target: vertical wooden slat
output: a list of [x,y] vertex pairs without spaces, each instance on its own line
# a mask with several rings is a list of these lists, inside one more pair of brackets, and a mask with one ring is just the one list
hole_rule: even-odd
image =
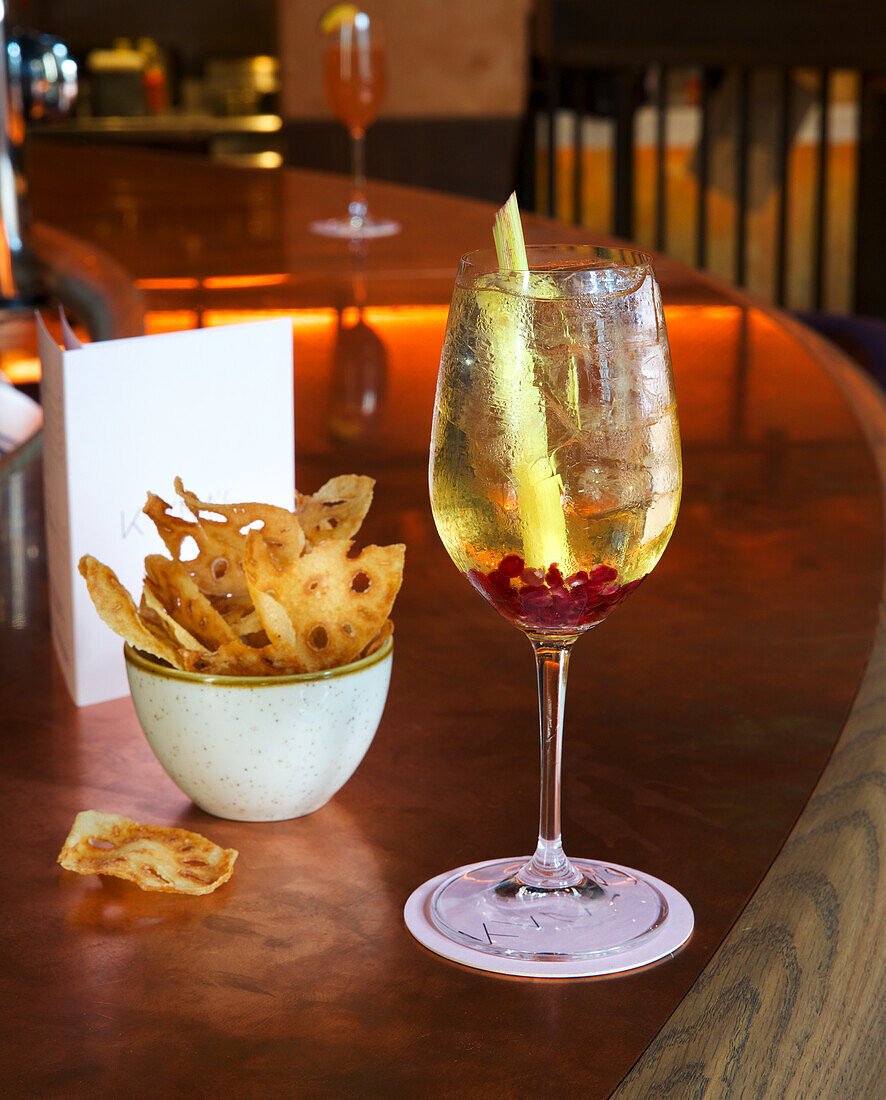
[[575,69],[572,74],[574,119],[573,128],[573,148],[574,152],[573,173],[573,222],[577,225],[581,225],[583,220],[583,139],[582,133],[586,105],[586,71]]
[[813,309],[819,310],[823,309],[825,293],[825,263],[827,220],[827,199],[829,132],[829,94],[830,74],[827,68],[820,71],[819,104],[820,109],[818,140],[814,219],[813,229],[814,253]]
[[744,286],[747,278],[748,168],[750,139],[749,96],[750,85],[748,69],[742,65],[737,74],[735,187],[736,203],[734,268],[734,280],[737,286]]
[[516,187],[521,205],[525,209],[538,211],[539,144],[537,137],[537,120],[544,110],[544,96],[539,87],[539,61],[533,56],[530,60],[530,71],[528,105],[521,124],[519,149],[516,173]]
[[790,117],[792,102],[791,70],[786,68],[781,71],[779,98],[779,113],[776,156],[776,180],[779,188],[777,214],[775,246],[775,300],[777,305],[784,306],[787,298],[788,249],[787,244],[787,228],[789,204]]
[[710,72],[705,68],[702,72],[700,91],[700,127],[697,158],[698,162],[698,195],[696,213],[695,265],[700,268],[706,268],[708,252],[707,248],[709,157],[710,130],[709,109]]
[[656,101],[656,193],[655,220],[655,248],[659,251],[665,251],[667,243],[667,106],[668,71],[666,65],[660,65],[658,72],[658,83]]
[[547,120],[548,154],[547,158],[548,170],[548,193],[547,212],[550,217],[556,217],[556,208],[557,170],[556,165],[557,155],[556,140],[557,132],[556,121],[560,98],[560,70],[554,63],[550,63],[547,72]]
[[886,318],[886,280],[883,276],[883,254],[886,237],[886,192],[883,182],[886,177],[886,98],[882,89],[883,79],[879,74],[862,72],[859,91],[859,103],[855,256],[855,282],[854,309],[857,313]]
[[613,161],[614,207],[614,233],[622,238],[630,239],[633,235],[634,173],[634,110],[633,95],[635,71],[627,66],[615,72],[616,97],[615,112],[615,147]]

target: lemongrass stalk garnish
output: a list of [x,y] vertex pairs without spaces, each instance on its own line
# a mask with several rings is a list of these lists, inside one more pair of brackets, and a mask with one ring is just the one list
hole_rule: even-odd
[[512,192],[505,204],[496,212],[493,229],[494,240],[500,272],[528,272],[528,262],[522,225],[516,193]]
[[511,473],[513,479],[525,560],[528,567],[545,569],[561,559],[567,548],[566,524],[562,501],[562,482],[549,451],[545,400],[536,377],[536,365],[531,348],[527,344],[526,320],[532,316],[520,297],[551,298],[556,292],[550,281],[530,272],[516,194],[512,193],[507,202],[496,214],[493,231],[500,274],[525,273],[521,279],[514,281],[513,291],[506,285],[488,296],[487,311],[495,324],[493,339],[493,368],[494,384],[509,446],[514,456]]

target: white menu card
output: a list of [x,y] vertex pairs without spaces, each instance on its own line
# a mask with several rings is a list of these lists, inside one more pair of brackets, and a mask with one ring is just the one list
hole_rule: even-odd
[[44,490],[52,641],[69,693],[79,707],[128,694],[121,639],[100,621],[77,567],[81,556],[88,553],[111,568],[138,604],[144,575],[143,559],[150,553],[168,554],[151,521],[141,512],[150,489],[182,515],[187,514],[172,485],[176,476],[201,500],[223,503],[257,501],[293,508],[295,491],[292,329],[288,318],[79,345],[68,329],[64,333],[66,349],[59,348],[38,316],[39,349],[42,368],[41,396],[44,414]]

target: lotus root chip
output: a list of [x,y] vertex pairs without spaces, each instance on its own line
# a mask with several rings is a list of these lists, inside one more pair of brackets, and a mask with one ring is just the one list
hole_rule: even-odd
[[200,835],[183,829],[138,823],[126,817],[94,811],[79,812],[57,860],[62,867],[80,874],[104,874],[132,882],[143,890],[194,895],[209,894],[230,878],[238,852],[234,849],[224,849]]
[[[199,523],[178,517],[169,511],[170,505],[153,493],[149,493],[143,511],[151,519],[172,558],[182,564],[202,592],[224,595],[243,590],[246,586],[238,566],[239,556],[239,544],[228,531],[208,530]],[[184,548],[191,539],[198,549],[195,556],[186,558]]]
[[[238,567],[242,561],[248,529],[259,529],[275,557],[283,564],[301,554],[305,544],[305,536],[296,514],[281,507],[254,502],[223,504],[202,501],[183,487],[181,479],[176,477],[174,485],[178,494],[195,517],[207,539],[217,535],[221,544],[229,544],[233,550],[233,566]],[[215,576],[218,589],[224,588],[223,576]],[[215,573],[219,572],[220,561],[213,563]],[[212,519],[204,513],[214,514],[222,519]],[[238,569],[237,576],[239,585],[242,575]]]
[[367,645],[361,653],[359,657],[364,658],[370,656],[380,651],[389,638],[393,637],[394,629],[394,624],[389,618],[383,625],[381,629],[378,633]]
[[211,597],[212,604],[228,625],[234,634],[240,637],[254,633],[262,629],[261,621],[255,610],[247,589],[246,595],[238,598]]
[[89,555],[84,555],[79,561],[79,571],[84,578],[91,598],[102,621],[132,646],[165,661],[176,668],[182,668],[181,652],[162,625],[152,623],[144,616],[140,614],[128,591],[124,588],[112,570]]
[[208,597],[202,592],[182,564],[159,555],[149,555],[145,560],[145,590],[165,608],[168,614],[202,645],[209,649],[216,649],[224,643],[235,639],[237,635],[215,608]]
[[375,481],[369,477],[351,474],[334,477],[328,481],[313,495],[300,497],[296,513],[309,543],[313,546],[329,539],[343,540],[352,539],[359,529],[371,505]]
[[[283,570],[278,570],[268,556],[259,550],[256,537],[251,535],[244,564],[247,581],[259,614],[263,615],[262,596],[273,600],[275,616],[281,608],[291,624],[288,643],[309,671],[317,671],[343,665],[353,661],[379,632],[387,619],[402,581],[405,547],[401,544],[383,547],[368,546],[356,557],[349,557],[351,541],[326,540]],[[270,638],[277,624],[269,620],[265,625]]]
[[[241,565],[247,530],[256,526],[265,532],[269,544],[277,550],[283,561],[300,554],[305,543],[304,535],[294,513],[275,506],[256,503],[218,504],[201,501],[192,493],[184,489],[180,479],[175,478],[176,490],[196,518],[193,522],[170,513],[170,505],[154,494],[149,492],[144,511],[154,523],[169,552],[175,560],[181,562],[202,592],[209,596],[243,599],[247,592]],[[196,546],[197,554],[187,558],[184,548],[190,538]],[[213,514],[222,518],[213,520],[203,513]]]
[[182,650],[207,650],[204,646],[187,630],[176,621],[168,612],[153,587],[148,581],[143,588],[141,603],[139,610],[141,616],[150,620],[153,616],[155,621],[161,625]]
[[[270,555],[269,550],[259,532],[251,532],[248,538],[243,564],[251,598],[266,634],[272,644],[290,649],[295,645],[296,638],[294,625],[286,610],[277,598],[273,580],[280,572]],[[266,583],[260,583],[263,577]]]
[[256,647],[238,641],[227,643],[214,652],[191,651],[184,654],[185,665],[188,671],[221,676],[262,677],[290,675],[306,671],[294,651],[281,646],[268,644],[262,647]]

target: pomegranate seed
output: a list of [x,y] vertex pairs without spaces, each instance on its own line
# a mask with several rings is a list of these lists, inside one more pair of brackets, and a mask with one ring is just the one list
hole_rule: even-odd
[[547,571],[544,578],[551,587],[563,585],[563,578],[558,566],[558,563],[552,563]]
[[526,587],[520,594],[521,602],[523,609],[527,614],[531,614],[544,608],[550,604],[551,597],[549,591],[542,587]]
[[593,583],[600,584],[605,584],[615,581],[618,575],[616,569],[611,566],[603,564],[599,564],[591,570],[590,579]]
[[487,576],[487,581],[490,591],[504,595],[510,594],[510,579],[505,575],[497,570],[493,570]]
[[506,577],[513,578],[520,576],[524,572],[525,564],[523,558],[516,554],[508,554],[498,563],[498,571]]
[[540,587],[544,585],[544,575],[542,571],[537,569],[525,569],[520,578],[521,581],[524,585],[532,587]]

